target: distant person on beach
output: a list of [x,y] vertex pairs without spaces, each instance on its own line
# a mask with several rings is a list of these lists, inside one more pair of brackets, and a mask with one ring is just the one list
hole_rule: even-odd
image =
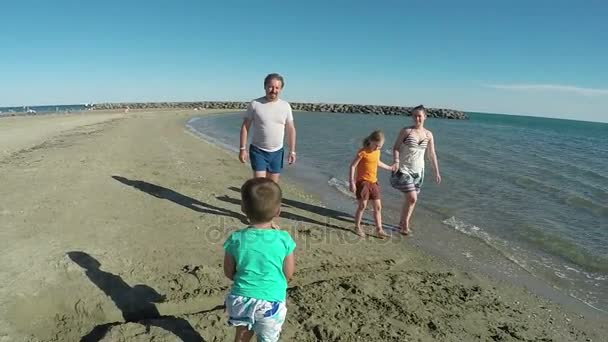
[[421,105],[414,108],[411,114],[414,124],[401,130],[393,146],[393,153],[394,161],[398,167],[396,171],[391,174],[390,182],[393,187],[405,194],[405,201],[402,209],[400,223],[400,233],[404,235],[410,235],[412,230],[410,225],[411,219],[417,199],[418,194],[423,183],[425,172],[425,163],[424,159],[427,148],[429,152],[427,155],[431,162],[435,173],[436,184],[440,184],[441,180],[437,158],[435,150],[433,133],[423,127],[427,114],[425,107]]
[[363,140],[363,145],[350,165],[349,180],[349,185],[350,191],[354,192],[358,201],[358,205],[355,214],[355,228],[359,236],[364,237],[365,233],[361,227],[361,222],[363,214],[367,206],[368,201],[372,201],[374,219],[376,226],[376,233],[382,237],[387,237],[382,225],[380,188],[377,177],[377,171],[378,167],[391,171],[396,170],[397,164],[390,166],[383,163],[380,159],[383,143],[384,145],[384,134],[380,131],[375,131]]
[[224,243],[224,274],[233,281],[231,289],[225,300],[226,310],[229,317],[228,323],[236,328],[235,341],[249,341],[255,332],[258,341],[278,341],[286,315],[286,297],[287,283],[293,275],[295,268],[294,250],[296,245],[288,232],[273,227],[272,220],[280,215],[282,193],[278,184],[267,178],[253,178],[244,183],[241,189],[242,210],[250,220],[250,226],[232,233]]
[[[296,132],[291,105],[278,97],[284,86],[284,80],[281,75],[274,73],[266,76],[264,80],[265,96],[251,101],[248,106],[241,126],[239,160],[243,163],[250,159],[254,177],[266,177],[278,183],[284,162],[284,147],[283,149],[285,131],[287,131],[289,150],[288,163],[293,164],[296,160],[295,146],[296,142]],[[247,147],[249,128],[253,126],[251,144]]]

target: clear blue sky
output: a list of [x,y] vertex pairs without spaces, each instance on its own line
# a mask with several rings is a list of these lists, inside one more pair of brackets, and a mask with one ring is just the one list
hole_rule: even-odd
[[513,1],[352,1],[341,0],[307,1],[128,1],[48,1],[4,0],[0,22],[0,106],[129,101],[247,100],[263,94],[262,79],[268,72],[280,72],[287,78],[283,98],[289,101],[361,103],[401,105],[424,105],[475,111],[536,115],[608,122],[608,1],[517,0]]

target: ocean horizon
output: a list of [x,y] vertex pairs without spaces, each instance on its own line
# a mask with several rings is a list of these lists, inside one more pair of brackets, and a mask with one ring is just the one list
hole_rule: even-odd
[[[9,113],[26,113],[28,109],[32,109],[36,111],[36,113],[70,112],[86,110],[95,105],[95,103],[80,103],[76,104],[55,104],[33,105],[5,106],[0,106],[0,116]],[[523,118],[533,118],[557,120],[562,120],[580,122],[608,124],[608,113],[606,113],[604,121],[587,120],[583,120],[572,118],[564,118],[542,115],[538,115],[527,113],[508,113],[488,112],[482,111],[460,110],[469,115],[469,114],[496,115],[502,115]],[[190,103],[199,102],[201,101],[175,101],[177,102]],[[380,106],[383,104],[370,104],[369,105]],[[353,104],[356,105],[368,105],[366,104]],[[127,104],[132,102],[123,102]]]

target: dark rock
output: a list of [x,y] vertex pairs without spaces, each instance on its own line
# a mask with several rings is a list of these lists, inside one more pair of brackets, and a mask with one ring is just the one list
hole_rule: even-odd
[[[412,107],[373,105],[343,104],[313,103],[302,103],[292,102],[291,105],[294,111],[321,112],[344,113],[357,113],[381,115],[398,115],[411,116]],[[232,109],[239,110],[246,109],[248,102],[210,101],[199,101],[195,102],[168,102],[146,103],[107,103],[93,104],[92,109],[99,110],[126,109],[159,109],[164,108],[187,109]],[[440,108],[427,108],[428,116],[434,118],[461,119],[469,119],[464,112],[455,110]]]

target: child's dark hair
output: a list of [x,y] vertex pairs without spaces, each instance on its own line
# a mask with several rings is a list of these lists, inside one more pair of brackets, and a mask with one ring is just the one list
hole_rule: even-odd
[[270,222],[278,213],[280,209],[282,198],[282,191],[278,184],[271,180],[266,178],[254,178],[245,182],[241,188],[242,209],[251,223],[261,223]]
[[367,148],[370,147],[370,146],[372,142],[380,142],[384,140],[384,136],[383,132],[379,130],[375,130],[368,136],[363,140],[363,147]]

